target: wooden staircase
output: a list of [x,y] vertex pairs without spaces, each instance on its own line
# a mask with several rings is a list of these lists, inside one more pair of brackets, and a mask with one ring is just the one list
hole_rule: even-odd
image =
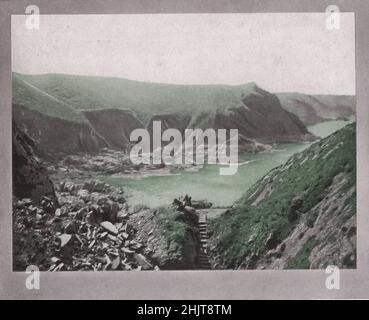
[[204,270],[212,269],[211,268],[209,261],[207,244],[208,240],[207,223],[206,215],[205,218],[201,219],[200,217],[198,224],[199,233],[200,237],[201,247],[200,253],[197,258],[197,269]]

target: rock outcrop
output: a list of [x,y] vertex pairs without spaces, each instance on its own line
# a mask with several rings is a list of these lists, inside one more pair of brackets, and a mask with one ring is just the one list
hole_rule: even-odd
[[162,207],[155,210],[145,209],[131,215],[129,219],[130,223],[134,226],[138,237],[145,247],[143,253],[146,256],[162,270],[184,270],[195,269],[196,265],[196,261],[200,248],[200,241],[197,232],[197,223],[194,223],[193,216],[190,214],[182,212],[177,212],[171,207]]
[[53,185],[45,169],[35,155],[33,151],[34,143],[32,139],[26,134],[13,122],[12,125],[12,132],[13,136],[12,141],[13,169],[13,195],[19,198],[29,198],[36,203],[40,204],[43,198],[46,197],[50,199],[56,203],[56,199]]
[[103,148],[110,146],[105,138],[101,136],[86,122],[77,122],[49,116],[35,110],[19,105],[13,105],[13,119],[16,124],[34,140],[35,144],[34,148],[36,153],[42,157],[49,160],[59,160],[62,156],[84,152],[95,153],[99,151]]

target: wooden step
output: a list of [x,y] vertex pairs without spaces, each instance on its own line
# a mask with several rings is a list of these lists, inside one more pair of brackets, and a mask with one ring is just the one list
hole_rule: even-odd
[[202,222],[198,222],[199,236],[200,236],[201,252],[197,257],[196,262],[197,269],[204,270],[209,270],[212,268],[211,267],[207,253],[208,232],[207,229],[207,222],[201,221]]

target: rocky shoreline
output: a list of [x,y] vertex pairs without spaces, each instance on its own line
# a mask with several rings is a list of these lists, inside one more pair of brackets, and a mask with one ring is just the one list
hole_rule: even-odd
[[[43,196],[38,202],[27,198],[13,198],[14,236],[14,270],[24,270],[30,263],[38,265],[42,271],[74,271],[133,270],[194,269],[199,243],[196,230],[198,217],[196,210],[189,207],[183,208],[168,204],[168,208],[151,209],[144,206],[130,207],[122,188],[111,186],[99,179],[109,174],[120,172],[127,174],[157,174],[171,170],[162,166],[145,166],[137,169],[127,160],[127,156],[120,152],[106,151],[106,154],[69,156],[57,163],[43,163],[53,185],[54,197]],[[176,224],[185,230],[182,236],[188,240],[182,246],[174,241],[169,241],[170,236],[166,234],[172,226],[167,224]],[[212,204],[193,201],[197,209],[208,208]],[[168,217],[161,212],[169,212]]]
[[[199,215],[198,209],[207,208],[212,205],[203,201],[193,201],[194,209],[190,200],[183,208],[176,203],[154,209],[143,206],[130,206],[122,188],[111,186],[104,182],[102,178],[112,174],[140,175],[169,173],[174,167],[156,166],[134,166],[126,153],[106,149],[103,153],[70,155],[57,162],[45,162],[36,156],[32,140],[13,123],[13,156],[15,160],[13,168],[14,193],[13,198],[13,270],[22,272],[30,265],[37,265],[41,271],[79,271],[189,269],[195,269],[200,245],[198,236],[197,223]],[[177,167],[174,169],[193,170],[195,166],[189,167]]]
[[[157,269],[142,254],[142,245],[135,235],[135,228],[129,222],[128,206],[121,190],[107,185],[97,180],[92,180],[79,185],[69,181],[60,183],[56,190],[58,204],[46,197],[43,198],[40,205],[36,205],[29,199],[23,199],[15,202],[14,210],[15,250],[23,248],[23,253],[15,256],[15,269],[25,269],[23,264],[33,259],[35,254],[40,255],[35,261],[41,270],[55,271],[84,270],[126,270]],[[28,235],[31,235],[32,241],[38,248],[37,250],[26,241]]]
[[[57,203],[47,197],[43,197],[40,204],[36,204],[30,199],[14,199],[14,270],[24,270],[30,263],[35,264],[43,271],[86,271],[123,270],[130,271],[172,269],[193,269],[198,251],[197,227],[198,215],[195,209],[189,207],[179,208],[174,205],[167,208],[150,209],[145,207],[130,208],[121,189],[110,186],[98,180],[89,180],[82,184],[77,184],[71,181],[59,183],[55,189]],[[165,235],[170,231],[172,221],[186,228],[183,236],[186,240],[181,249],[176,241],[169,241],[170,236]],[[199,202],[193,202],[201,208],[210,204]],[[167,217],[161,212],[166,210],[171,213]]]
[[81,153],[67,156],[58,162],[45,162],[44,165],[48,170],[49,174],[56,180],[68,179],[70,177],[74,179],[90,177],[104,177],[108,175],[134,177],[140,177],[154,175],[162,175],[171,174],[173,170],[197,171],[203,167],[203,165],[197,164],[166,165],[164,164],[141,164],[137,165],[132,163],[127,152],[111,150],[106,148],[101,153],[95,154]]

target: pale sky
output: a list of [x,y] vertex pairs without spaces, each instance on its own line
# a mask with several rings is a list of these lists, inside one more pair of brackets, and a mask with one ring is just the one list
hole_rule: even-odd
[[25,26],[25,16],[12,16],[12,55],[13,71],[31,74],[56,73],[87,75],[111,76],[142,81],[181,84],[242,84],[254,81],[263,88],[272,92],[293,91],[319,94],[355,94],[355,38],[353,13],[340,13],[340,30],[330,30],[325,27],[326,15],[322,13],[260,13],[256,14],[171,14],[89,15],[41,15],[40,20],[40,28],[36,30],[28,30]]

